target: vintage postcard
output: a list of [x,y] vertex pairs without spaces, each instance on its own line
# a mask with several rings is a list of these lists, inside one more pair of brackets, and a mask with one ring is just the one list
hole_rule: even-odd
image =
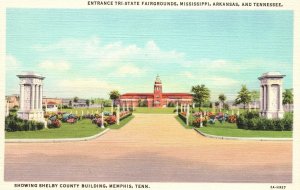
[[0,3],[1,73],[1,144],[1,189],[27,190],[32,189],[235,189],[292,190],[299,189],[299,92],[299,3],[292,1],[206,1],[131,1],[91,1],[87,0],[71,1],[29,1],[5,1]]

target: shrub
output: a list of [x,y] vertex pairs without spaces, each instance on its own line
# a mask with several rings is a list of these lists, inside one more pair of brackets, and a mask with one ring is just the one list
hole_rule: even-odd
[[265,122],[265,130],[273,130],[274,128],[274,123],[272,119],[267,119],[263,122]]
[[167,106],[168,107],[175,107],[175,103],[173,102],[169,102]]
[[247,111],[241,114],[242,115],[247,119],[258,118],[259,117],[259,113],[257,112],[251,112]]
[[268,119],[265,118],[257,118],[257,129],[260,130],[265,130],[266,129],[266,125],[264,124],[266,124],[266,120]]
[[178,114],[178,115],[180,119],[182,119],[185,123],[186,121],[186,116],[181,113]]
[[5,118],[5,130],[8,131],[22,131],[35,130],[39,130],[44,128],[44,124],[43,122],[31,121],[23,120],[19,118],[15,115],[9,115],[9,116]]
[[239,129],[243,129],[246,124],[246,120],[245,116],[241,114],[237,119],[237,120],[236,124],[237,122],[237,126]]
[[256,119],[247,119],[247,123],[246,126],[243,127],[246,129],[250,129],[251,130],[256,128],[257,124],[257,123]]
[[132,115],[132,112],[121,112],[120,115],[120,121]]
[[284,130],[288,130],[289,131],[293,130],[293,113],[287,113],[284,115],[283,122]]
[[274,128],[273,129],[277,131],[283,131],[284,129],[284,123],[283,119],[275,119],[273,120],[274,126]]

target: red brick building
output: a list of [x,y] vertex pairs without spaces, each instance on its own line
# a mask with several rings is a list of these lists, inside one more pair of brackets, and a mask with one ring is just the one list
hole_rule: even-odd
[[177,101],[179,105],[182,104],[192,104],[192,100],[193,100],[192,94],[188,93],[163,93],[162,87],[162,83],[159,77],[160,76],[157,76],[154,84],[154,92],[152,93],[126,93],[121,95],[119,100],[121,106],[127,106],[127,104],[130,108],[131,106],[135,107],[143,105],[143,106],[152,107],[165,107],[172,103],[176,105]]

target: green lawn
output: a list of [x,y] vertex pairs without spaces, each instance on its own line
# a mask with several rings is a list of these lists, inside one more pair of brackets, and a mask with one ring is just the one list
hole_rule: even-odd
[[[71,111],[74,115],[75,114],[77,110],[77,114],[79,115],[81,115],[82,111],[83,111],[84,114],[87,114],[88,111],[90,115],[91,114],[93,113],[91,112],[95,113],[98,109],[98,111],[100,114],[101,110],[100,108],[73,108],[71,109],[62,109],[63,112],[71,113]],[[111,108],[110,107],[106,107],[105,106],[104,111],[110,112],[111,110]],[[57,111],[61,111],[60,109]]]
[[[87,137],[92,136],[101,132],[105,130],[92,123],[93,122],[89,119],[83,119],[74,124],[62,123],[62,125],[60,128],[46,129],[39,130],[35,131],[23,131],[9,132],[5,132],[5,138],[8,139],[45,139],[66,138],[74,138]],[[118,129],[122,127],[130,121],[134,116],[130,116],[121,121],[119,126],[115,124],[108,127],[109,128],[114,129]]]
[[176,113],[173,111],[177,108],[172,107],[160,108],[156,108],[140,107],[136,107],[134,111],[134,113],[150,113],[165,114],[171,114]]
[[[201,128],[196,128],[196,130],[203,132],[207,134],[219,136],[234,137],[259,137],[278,138],[291,138],[293,133],[292,131],[270,131],[256,130],[252,130],[238,129],[236,125],[236,124],[226,122],[221,124],[218,120],[215,124],[207,124],[209,125]],[[186,124],[177,116],[176,115],[177,122],[178,120],[181,124],[181,125],[189,129],[193,127],[191,126],[186,126]]]
[[209,127],[197,128],[196,130],[203,132],[207,134],[219,136],[234,137],[259,137],[278,138],[291,138],[292,136],[292,131],[272,131],[252,130],[248,130],[233,128],[227,128],[217,127],[207,126]]

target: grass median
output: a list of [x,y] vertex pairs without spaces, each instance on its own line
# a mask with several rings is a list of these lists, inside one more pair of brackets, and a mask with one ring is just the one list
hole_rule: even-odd
[[[8,139],[48,139],[69,138],[80,138],[92,136],[97,134],[105,130],[92,123],[93,122],[89,119],[84,119],[72,124],[66,123],[62,123],[61,127],[59,128],[45,129],[34,131],[21,131],[9,132],[5,132],[5,138]],[[130,116],[121,121],[120,120],[120,125],[115,124],[107,127],[108,128],[114,129],[118,129],[122,127],[128,123],[135,116]]]
[[[218,121],[214,124],[208,124],[208,125],[201,128],[195,128],[197,130],[206,134],[218,136],[231,137],[247,137],[252,138],[250,137],[255,137],[260,138],[258,137],[267,138],[292,138],[293,136],[293,131],[274,131],[256,130],[252,130],[238,129],[235,123],[229,123],[227,122],[221,123]],[[177,116],[176,115],[176,120],[183,126],[188,129],[194,128],[190,124],[190,126],[186,126],[186,124]]]

